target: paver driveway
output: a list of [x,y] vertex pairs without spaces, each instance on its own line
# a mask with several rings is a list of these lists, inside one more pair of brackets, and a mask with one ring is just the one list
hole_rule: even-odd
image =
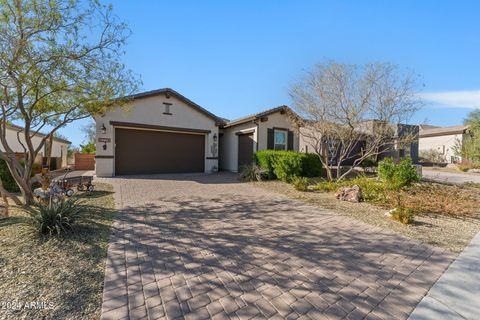
[[342,216],[338,216],[247,184],[238,183],[232,174],[162,176],[107,179],[115,186],[117,207],[122,208],[115,222],[108,253],[102,315],[103,319],[143,318],[232,319],[320,319],[324,318],[375,319],[405,319],[453,259],[452,254]]

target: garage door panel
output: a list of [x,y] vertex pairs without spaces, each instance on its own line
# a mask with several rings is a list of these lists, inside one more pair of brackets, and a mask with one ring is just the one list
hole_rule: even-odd
[[116,175],[141,174],[204,172],[205,146],[205,136],[203,135],[153,131],[116,128],[115,133],[116,148],[115,149],[115,159]]

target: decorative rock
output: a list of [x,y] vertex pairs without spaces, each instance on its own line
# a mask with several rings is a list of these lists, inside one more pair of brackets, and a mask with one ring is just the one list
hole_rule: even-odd
[[354,185],[354,186],[350,188],[348,187],[343,187],[338,190],[335,194],[335,197],[340,200],[344,201],[353,202],[360,202],[362,199],[362,193],[360,188],[358,185]]
[[473,173],[480,173],[480,169],[470,169],[466,172]]

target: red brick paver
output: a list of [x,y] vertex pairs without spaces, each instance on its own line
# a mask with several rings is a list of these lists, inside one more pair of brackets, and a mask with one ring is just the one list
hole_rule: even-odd
[[332,214],[290,199],[236,181],[235,176],[228,174],[211,175],[185,175],[107,179],[115,185],[117,205],[121,210],[117,216],[110,242],[107,261],[102,319],[355,319],[405,319],[455,257],[447,252],[349,218]]

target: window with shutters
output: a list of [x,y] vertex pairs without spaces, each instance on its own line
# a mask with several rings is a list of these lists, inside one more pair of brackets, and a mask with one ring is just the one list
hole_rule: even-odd
[[288,131],[275,129],[274,132],[274,150],[287,150],[287,132]]

